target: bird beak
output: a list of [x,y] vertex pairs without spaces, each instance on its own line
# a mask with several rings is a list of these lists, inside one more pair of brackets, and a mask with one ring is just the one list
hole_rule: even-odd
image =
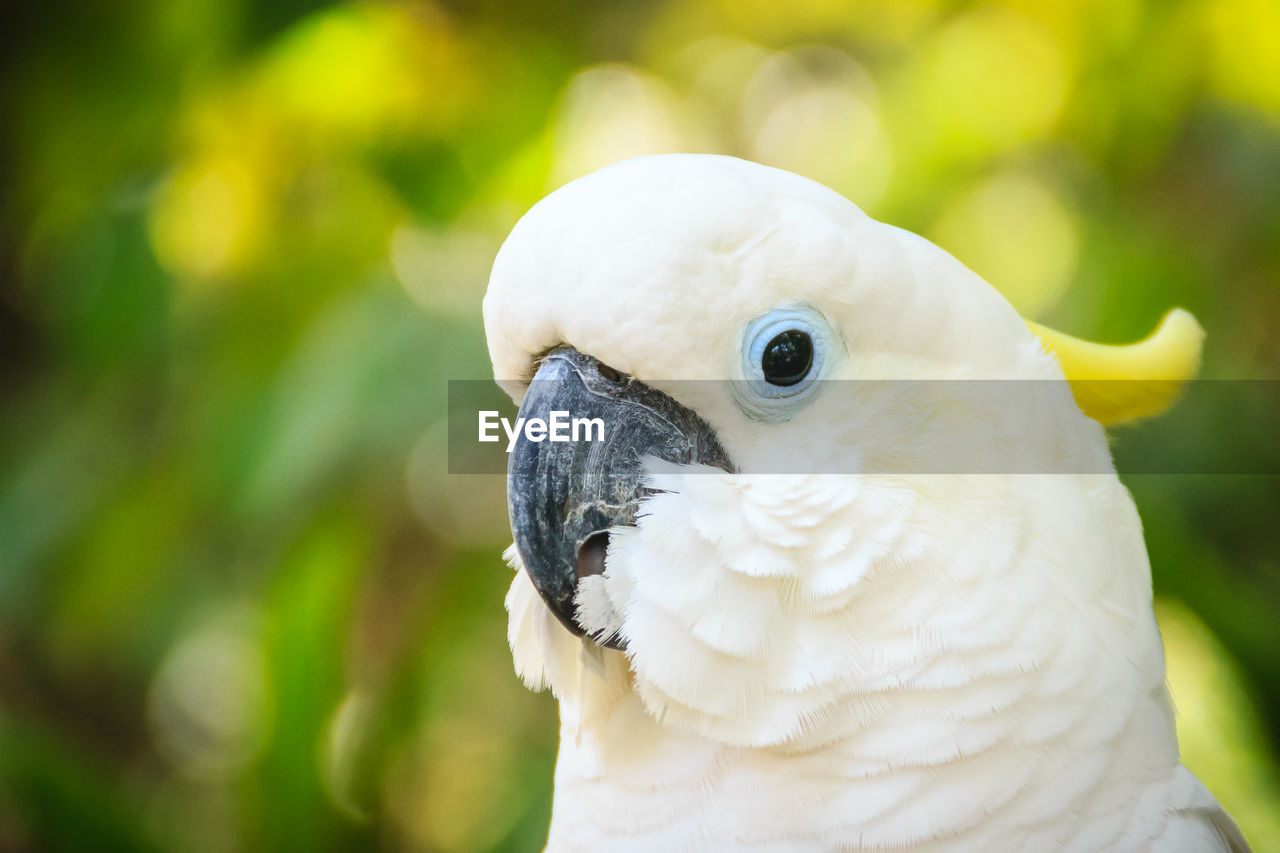
[[[571,348],[559,348],[545,357],[522,401],[518,415],[526,424],[559,422],[568,438],[535,440],[523,429],[508,459],[508,509],[515,544],[526,572],[551,610],[569,630],[580,637],[589,633],[577,620],[576,592],[583,577],[604,573],[609,529],[635,524],[640,503],[652,490],[645,485],[645,459],[654,457],[676,463],[710,465],[729,471],[733,468],[710,426],[693,412],[660,391],[628,377]],[[611,648],[622,648],[622,639],[615,634],[591,638]],[[602,422],[602,429],[588,425],[594,418]]]

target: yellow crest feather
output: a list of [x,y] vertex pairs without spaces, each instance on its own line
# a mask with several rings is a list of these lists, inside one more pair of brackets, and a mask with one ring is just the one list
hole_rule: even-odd
[[1030,321],[1028,325],[1049,352],[1059,361],[1081,410],[1104,425],[1125,423],[1160,414],[1175,401],[1184,383],[1195,377],[1199,370],[1204,332],[1197,320],[1188,311],[1178,308],[1168,312],[1153,332],[1144,340],[1126,345],[1106,345],[1075,338]]

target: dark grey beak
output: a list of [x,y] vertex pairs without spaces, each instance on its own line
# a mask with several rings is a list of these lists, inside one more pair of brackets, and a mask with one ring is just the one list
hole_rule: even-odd
[[[649,492],[643,484],[643,460],[650,456],[682,464],[697,463],[733,470],[727,456],[707,423],[667,395],[621,374],[572,348],[560,348],[546,356],[524,398],[518,414],[527,424],[536,418],[549,425],[556,422],[562,426],[536,442],[523,430],[508,459],[508,506],[514,541],[526,571],[551,610],[570,631],[579,636],[588,633],[577,621],[575,597],[580,579],[603,572],[610,528],[635,524],[639,503]],[[621,637],[593,636],[594,641],[613,648],[622,648]],[[584,423],[595,419],[603,423],[603,429]],[[556,432],[569,440],[551,440]]]

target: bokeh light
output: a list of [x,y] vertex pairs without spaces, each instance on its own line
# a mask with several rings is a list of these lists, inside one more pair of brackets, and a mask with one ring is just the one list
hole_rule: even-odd
[[150,692],[150,719],[159,750],[184,773],[197,779],[225,777],[242,769],[259,754],[268,734],[268,677],[259,644],[253,634],[259,620],[251,613],[230,611],[216,615],[178,640],[158,669]]
[[[1024,316],[1042,316],[1068,288],[1076,267],[1079,238],[1073,214],[1052,187],[1030,175],[1014,172],[993,175],[958,197],[947,209],[929,236],[964,262],[999,289]],[[1008,251],[1011,245],[1018,247],[1017,251]]]

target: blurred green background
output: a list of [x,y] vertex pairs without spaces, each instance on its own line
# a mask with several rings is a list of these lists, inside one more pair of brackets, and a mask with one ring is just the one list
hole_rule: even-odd
[[[445,474],[445,381],[489,376],[479,306],[492,256],[519,213],[563,181],[628,155],[673,150],[732,152],[829,183],[878,217],[930,236],[1000,287],[1027,316],[1101,340],[1137,339],[1173,304],[1192,308],[1208,329],[1206,376],[1280,379],[1280,5],[1271,0],[1030,2],[767,0],[329,3],[312,0],[75,0],[8,8],[0,39],[0,850],[537,850],[548,820],[557,724],[552,700],[525,692],[511,671],[501,599],[511,576],[498,557],[508,538],[502,478]],[[1187,760],[1239,819],[1259,850],[1280,850],[1280,547],[1280,486],[1273,477],[1128,477],[1145,519]]]

